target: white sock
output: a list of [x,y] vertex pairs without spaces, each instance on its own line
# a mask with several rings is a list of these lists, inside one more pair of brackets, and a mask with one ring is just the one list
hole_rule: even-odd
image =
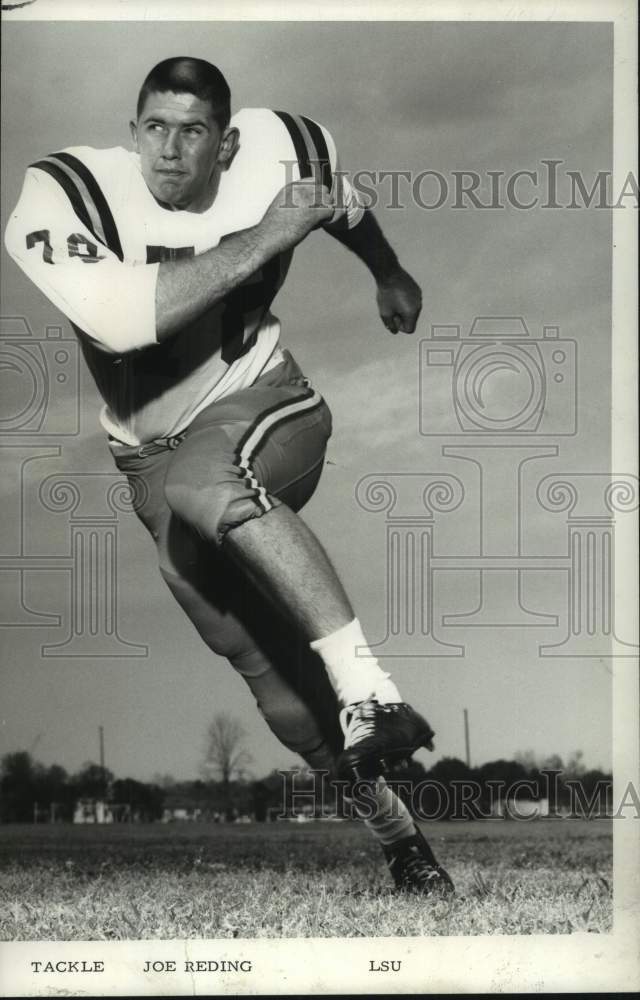
[[365,825],[381,844],[387,846],[402,838],[412,836],[416,831],[415,825],[411,816],[406,807],[386,783],[384,777],[379,777],[375,783],[368,786],[367,802],[359,810],[356,796],[354,803],[356,811],[363,816]]
[[310,643],[311,648],[320,655],[326,667],[331,684],[343,705],[350,705],[374,697],[382,704],[402,702],[402,698],[395,684],[389,679],[390,675],[383,672],[368,646],[358,619],[354,619],[352,622],[329,635]]

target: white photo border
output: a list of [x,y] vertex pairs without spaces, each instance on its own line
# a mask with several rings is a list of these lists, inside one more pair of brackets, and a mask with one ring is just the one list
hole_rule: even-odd
[[[0,993],[5,996],[85,995],[88,989],[95,995],[209,995],[216,990],[210,976],[196,982],[189,974],[153,975],[141,973],[143,961],[169,958],[206,959],[221,953],[229,960],[251,959],[254,974],[227,978],[219,993],[237,994],[408,993],[631,991],[640,987],[640,823],[629,818],[614,823],[614,926],[611,934],[575,934],[554,936],[484,936],[423,938],[230,940],[219,941],[41,942],[0,942]],[[92,3],[34,0],[26,6],[2,10],[5,21],[190,21],[284,20],[289,21],[600,21],[614,24],[614,191],[621,191],[629,171],[637,169],[637,80],[636,8],[629,0],[512,3],[507,0],[478,0],[474,3],[361,0],[327,0],[322,5],[286,0],[278,4],[256,0],[210,3],[194,0],[178,5],[158,0],[96,0]],[[612,470],[637,474],[637,214],[631,209],[613,213],[612,363],[613,373]],[[637,784],[640,768],[638,744],[638,674],[636,660],[613,658],[613,741],[614,801],[619,801],[630,780]],[[618,535],[616,610],[626,627],[633,624],[638,597],[636,524]],[[33,976],[29,962],[54,960],[104,960],[107,972],[88,983],[74,975]],[[365,974],[370,958],[382,955],[403,960],[403,970],[391,977],[379,974],[374,982]]]

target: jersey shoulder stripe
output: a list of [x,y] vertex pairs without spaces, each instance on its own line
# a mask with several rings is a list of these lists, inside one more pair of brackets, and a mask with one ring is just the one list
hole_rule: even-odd
[[303,116],[300,116],[302,121],[306,126],[316,151],[316,159],[320,168],[322,184],[331,190],[332,182],[332,176],[331,167],[328,150],[324,136],[320,127],[316,122]]
[[301,178],[306,178],[311,176],[312,172],[308,156],[307,148],[301,128],[292,115],[286,112],[280,111],[274,111],[274,113],[283,123],[287,129],[294,146],[298,162]]
[[47,159],[43,159],[29,165],[31,169],[36,169],[46,173],[58,182],[69,199],[76,215],[79,219],[92,233],[98,242],[104,242],[95,230],[94,221],[90,217],[81,194],[74,182],[65,172],[60,165]]
[[320,126],[312,120],[305,117],[281,111],[273,111],[286,127],[292,140],[298,161],[301,178],[306,178],[316,174],[316,178],[330,190],[332,185],[332,173],[329,155],[325,139]]
[[98,214],[101,224],[101,228],[105,238],[106,245],[122,260],[124,255],[115,221],[106,199],[94,175],[82,161],[68,152],[63,151],[52,155],[56,159],[67,165],[84,184]]
[[34,163],[31,167],[44,171],[57,181],[65,192],[78,218],[89,230],[98,242],[109,248],[122,261],[124,257],[116,224],[103,192],[91,171],[76,157],[64,151],[50,155]]

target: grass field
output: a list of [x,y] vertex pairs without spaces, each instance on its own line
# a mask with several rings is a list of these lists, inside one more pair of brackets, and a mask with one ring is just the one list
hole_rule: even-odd
[[309,822],[218,826],[201,824],[89,826],[0,826],[0,940],[67,940],[446,935],[563,933],[610,930],[612,919],[612,821],[538,820],[532,822],[496,821],[424,823],[421,828],[456,882],[456,896],[444,901],[398,895],[392,890],[381,852],[360,824]]

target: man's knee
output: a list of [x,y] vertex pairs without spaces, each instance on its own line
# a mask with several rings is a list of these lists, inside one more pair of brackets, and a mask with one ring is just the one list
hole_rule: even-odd
[[303,756],[310,750],[324,744],[324,739],[317,722],[307,706],[291,691],[280,689],[276,697],[264,690],[258,700],[258,707],[269,727],[283,745],[292,751]]
[[213,497],[206,498],[204,488],[196,483],[188,481],[179,474],[169,472],[165,482],[164,491],[166,501],[173,514],[194,527],[200,528],[200,523],[204,518],[207,506],[211,515],[212,507],[211,501]]
[[232,454],[206,455],[206,460],[198,462],[195,455],[187,454],[184,461],[178,451],[176,458],[167,471],[164,488],[166,502],[175,515],[194,529],[206,540],[220,545],[229,530],[278,506],[280,502],[270,495],[252,474],[248,474],[236,463]]
[[214,543],[219,543],[223,536],[227,519],[227,512],[232,504],[236,489],[233,472],[222,463],[216,464],[207,464],[207,468],[200,473],[200,477],[179,466],[169,469],[164,486],[165,499],[172,512],[181,520],[197,531],[201,536]]
[[255,642],[241,623],[228,609],[216,606],[207,595],[182,576],[161,567],[162,575],[174,597],[183,609],[207,646],[215,653],[230,660],[237,671],[246,677],[260,676],[272,667],[256,646]]

